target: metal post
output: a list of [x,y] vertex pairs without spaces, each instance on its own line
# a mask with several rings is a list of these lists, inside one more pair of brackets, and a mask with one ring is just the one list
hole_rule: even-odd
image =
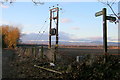
[[106,13],[106,8],[103,8],[103,44],[105,56],[107,53],[107,18],[106,20],[107,16],[106,18],[107,11]]

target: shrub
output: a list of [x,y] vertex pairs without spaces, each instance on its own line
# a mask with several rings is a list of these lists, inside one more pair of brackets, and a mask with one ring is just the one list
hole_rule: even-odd
[[14,48],[19,41],[20,35],[20,29],[17,27],[7,25],[3,25],[1,26],[0,26],[2,29],[2,47],[4,48],[8,47],[6,48]]

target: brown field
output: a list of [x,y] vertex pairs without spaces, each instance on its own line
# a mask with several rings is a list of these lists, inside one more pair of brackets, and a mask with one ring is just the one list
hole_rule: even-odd
[[[61,46],[59,49],[60,53],[68,54],[69,55],[73,55],[71,56],[75,55],[75,56],[83,54],[90,54],[99,55],[103,55],[104,53],[104,51],[102,46],[78,46],[80,47],[76,46]],[[109,46],[108,49],[108,53],[111,55],[118,55],[116,54],[120,55],[118,52],[119,52],[120,48],[120,47],[114,46]]]

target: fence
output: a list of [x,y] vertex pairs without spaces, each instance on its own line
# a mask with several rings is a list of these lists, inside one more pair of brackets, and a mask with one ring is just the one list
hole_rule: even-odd
[[[55,58],[54,56],[55,56],[55,54],[56,52],[54,48],[48,49],[48,46],[47,45],[23,45],[23,44],[22,45],[17,45],[17,51],[19,55],[24,57],[31,57],[31,58],[47,58],[48,60],[53,61],[54,63],[55,59],[54,58]],[[57,56],[56,57],[57,57]],[[60,57],[60,56],[59,57]]]

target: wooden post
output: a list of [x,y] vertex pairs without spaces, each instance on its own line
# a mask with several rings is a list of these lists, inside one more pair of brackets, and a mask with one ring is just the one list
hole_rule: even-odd
[[107,11],[106,13],[106,8],[103,8],[103,41],[104,53],[107,54],[107,18],[106,20],[107,16],[106,18]]
[[[50,30],[49,30],[49,47],[51,50],[53,49],[51,49],[51,36],[54,36],[55,35],[56,36],[56,45],[55,45],[54,52],[53,52],[53,62],[55,62],[56,61],[56,53],[58,52],[58,40],[59,38],[58,39],[59,7],[54,8],[50,9]],[[52,20],[54,20],[56,24],[56,28],[54,29],[52,28]],[[56,30],[54,31],[55,33],[51,33],[53,30]],[[56,13],[56,16],[54,16],[54,13]],[[53,15],[53,16],[52,15]],[[55,20],[56,20],[56,21]]]
[[[96,17],[99,16],[103,15],[103,45],[105,57],[105,59],[104,57],[106,63],[107,60],[107,54],[108,56],[107,49],[107,18],[109,21],[109,17],[106,16],[107,14],[106,8],[103,8],[103,10],[96,13],[95,15]],[[112,19],[115,20],[115,18]]]
[[56,57],[56,48],[57,47],[53,48],[53,62],[55,65]]
[[103,44],[105,57],[104,60],[105,64],[108,60],[108,56],[107,49],[107,18],[106,14],[107,14],[106,8],[103,8]]
[[41,46],[41,57],[43,60],[43,46]]
[[33,57],[36,57],[35,52],[35,47],[32,48]]
[[59,8],[57,6],[57,17],[56,30],[56,42],[54,54],[54,64],[56,60],[56,55],[58,52],[58,39],[59,41],[58,33],[58,29],[59,17]]
[[26,48],[26,55],[28,58],[29,55],[28,48]]
[[33,51],[33,47],[31,47],[32,51],[32,57],[34,57]]
[[59,8],[57,6],[57,17],[56,30],[56,49],[58,46],[58,29],[59,17]]
[[50,23],[49,36],[49,48],[51,48],[51,33],[52,21],[52,10],[50,10]]

